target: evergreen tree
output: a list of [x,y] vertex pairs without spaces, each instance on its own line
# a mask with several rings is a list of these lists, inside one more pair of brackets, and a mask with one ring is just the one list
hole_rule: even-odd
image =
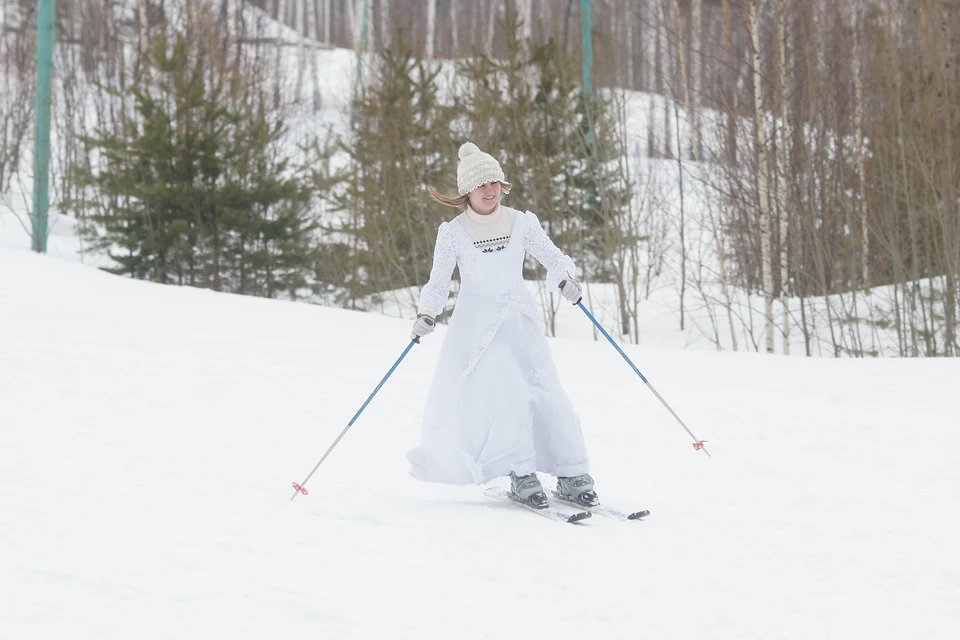
[[75,169],[90,199],[75,205],[87,211],[88,237],[94,249],[108,254],[117,265],[110,271],[165,283],[176,283],[269,297],[282,293],[293,296],[309,285],[316,240],[307,184],[283,153],[284,123],[265,112],[265,96],[207,61],[203,54],[191,50],[182,35],[170,46],[161,33],[145,63],[153,70],[125,91],[114,94],[132,101],[133,112],[122,112],[116,129],[102,129],[83,139],[94,162]]
[[519,206],[536,212],[556,242],[563,250],[577,254],[596,280],[607,277],[609,259],[622,239],[617,218],[626,206],[629,191],[615,160],[622,151],[612,126],[611,104],[601,96],[587,98],[579,81],[580,59],[564,53],[555,38],[538,44],[522,39],[518,15],[512,12],[503,23],[504,49],[499,59],[480,54],[459,64],[459,72],[467,84],[463,99],[470,128],[469,138],[506,164],[507,179],[516,185],[509,198]]
[[456,103],[444,104],[439,100],[437,80],[441,65],[428,62],[405,45],[399,34],[393,48],[379,54],[373,72],[359,91],[354,106],[354,128],[340,145],[351,161],[340,177],[343,188],[335,198],[337,208],[350,214],[349,220],[330,229],[341,235],[340,250],[351,257],[355,270],[345,283],[346,303],[355,304],[359,298],[386,291],[423,284],[429,276],[437,227],[449,214],[433,206],[427,195],[428,187],[442,183],[451,175],[455,175],[457,146],[451,130],[457,113]]
[[[538,44],[521,41],[516,13],[503,24],[505,43],[499,59],[479,53],[457,64],[457,77],[441,99],[438,84],[440,65],[425,61],[398,37],[393,49],[381,52],[354,102],[351,134],[341,141],[341,150],[350,160],[345,170],[325,183],[335,194],[336,208],[348,215],[327,230],[334,241],[324,252],[348,260],[351,268],[341,276],[341,303],[351,307],[377,293],[422,285],[428,279],[437,225],[454,213],[426,197],[429,185],[447,192],[456,192],[457,149],[468,139],[501,160],[514,189],[504,202],[535,211],[561,249],[574,254],[592,280],[607,278],[616,271],[612,256],[626,241],[619,218],[626,207],[629,189],[619,170],[620,145],[613,130],[610,104],[602,96],[588,102],[579,81],[579,57],[565,54],[554,39]],[[538,278],[540,267],[530,260],[527,277]]]

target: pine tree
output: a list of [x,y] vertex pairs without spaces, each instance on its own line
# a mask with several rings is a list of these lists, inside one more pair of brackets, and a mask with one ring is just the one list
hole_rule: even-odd
[[451,131],[457,111],[455,105],[441,103],[438,93],[439,64],[428,62],[405,45],[400,33],[392,50],[384,50],[376,60],[375,71],[361,89],[355,101],[353,131],[340,144],[351,160],[340,178],[343,188],[334,200],[338,209],[349,213],[349,221],[334,226],[331,230],[342,235],[339,250],[349,255],[354,265],[354,272],[345,283],[345,303],[356,304],[359,298],[401,288],[422,285],[429,276],[437,227],[448,213],[434,207],[427,196],[427,188],[442,183],[456,172],[456,148]]
[[538,44],[521,38],[521,24],[515,11],[503,21],[504,49],[499,59],[480,54],[459,64],[459,72],[469,86],[463,97],[470,128],[469,138],[503,162],[508,180],[515,184],[508,201],[536,212],[559,247],[591,263],[590,269],[594,278],[606,278],[607,262],[614,245],[620,241],[616,218],[625,207],[629,193],[615,160],[622,151],[612,127],[611,104],[603,96],[587,97],[580,82],[580,58],[566,54],[555,37]]
[[284,293],[294,298],[302,288],[310,287],[316,241],[308,184],[279,148],[285,135],[284,123],[266,113],[264,95],[240,82],[211,74],[204,56],[192,50],[181,36],[170,47],[161,33],[146,61],[151,82],[135,83],[125,91],[135,109],[122,115],[116,129],[102,129],[83,139],[94,162],[75,169],[89,199],[74,205],[86,212],[89,223],[87,234],[93,249],[107,254],[117,264],[109,271],[164,283],[176,283],[269,297]]

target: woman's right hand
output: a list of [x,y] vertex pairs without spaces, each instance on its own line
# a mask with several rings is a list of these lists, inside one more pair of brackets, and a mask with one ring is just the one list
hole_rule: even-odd
[[419,343],[421,338],[434,331],[435,327],[435,320],[431,317],[427,315],[418,315],[411,330],[410,339],[415,342]]
[[582,299],[582,289],[580,284],[574,279],[568,276],[568,278],[560,282],[560,292],[568,301],[575,305],[579,303]]

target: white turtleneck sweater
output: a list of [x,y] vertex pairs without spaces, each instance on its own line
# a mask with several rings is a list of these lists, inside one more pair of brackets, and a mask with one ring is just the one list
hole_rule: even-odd
[[508,243],[517,212],[513,209],[498,204],[497,208],[489,214],[483,215],[476,212],[469,206],[457,218],[466,229],[470,235],[474,245],[484,252],[493,252],[502,250]]

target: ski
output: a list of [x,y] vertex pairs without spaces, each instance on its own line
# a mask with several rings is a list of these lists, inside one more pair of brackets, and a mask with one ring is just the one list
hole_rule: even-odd
[[485,495],[495,499],[508,502],[544,517],[555,521],[571,523],[577,523],[591,516],[590,511],[570,511],[560,507],[552,505],[542,509],[538,509],[515,499],[512,493],[505,489],[492,487],[485,490]]
[[556,491],[552,491],[552,499],[562,503],[562,504],[584,509],[590,513],[619,520],[639,520],[651,514],[649,510],[644,510],[633,512],[623,512],[613,508],[601,504],[594,506],[586,505],[575,501],[571,498],[564,495]]

